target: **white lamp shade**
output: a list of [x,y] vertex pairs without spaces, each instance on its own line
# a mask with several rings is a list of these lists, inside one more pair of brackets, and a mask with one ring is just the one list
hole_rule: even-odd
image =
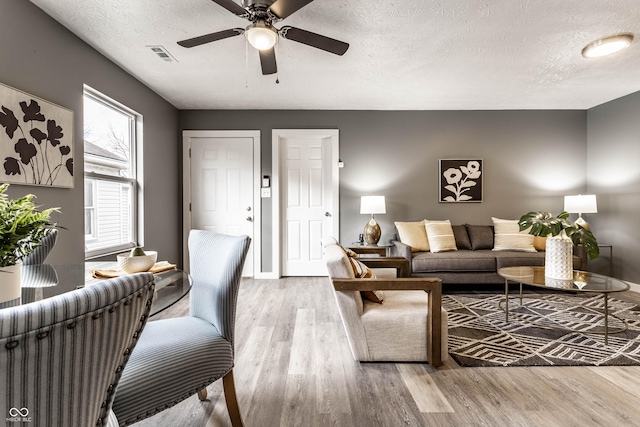
[[597,206],[596,195],[574,195],[570,196],[565,196],[564,201],[564,210],[569,213],[597,213]]
[[361,201],[360,214],[386,214],[385,196],[361,196]]

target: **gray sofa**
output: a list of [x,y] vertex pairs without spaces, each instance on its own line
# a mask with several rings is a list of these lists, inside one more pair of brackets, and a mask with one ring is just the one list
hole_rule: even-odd
[[[443,285],[464,284],[483,284],[504,285],[504,279],[497,275],[498,268],[514,266],[543,266],[545,261],[545,252],[493,251],[493,226],[466,225],[452,225],[455,239],[458,250],[454,251],[433,253],[429,252],[412,252],[411,247],[398,240],[392,240],[391,255],[404,257],[410,261],[411,277],[436,277],[441,279]],[[582,269],[583,263],[586,267],[586,261],[583,257],[574,254],[573,261],[573,268],[577,270]]]

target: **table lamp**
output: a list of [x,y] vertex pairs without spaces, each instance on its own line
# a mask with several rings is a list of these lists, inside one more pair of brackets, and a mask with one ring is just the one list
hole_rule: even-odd
[[385,196],[362,196],[361,201],[360,214],[371,214],[371,218],[364,229],[364,238],[368,245],[376,246],[381,236],[381,229],[375,219],[374,214],[386,214]]
[[575,223],[590,231],[591,231],[591,227],[582,217],[582,213],[597,213],[597,206],[596,195],[573,195],[564,197],[564,211],[571,213],[578,213],[579,216]]

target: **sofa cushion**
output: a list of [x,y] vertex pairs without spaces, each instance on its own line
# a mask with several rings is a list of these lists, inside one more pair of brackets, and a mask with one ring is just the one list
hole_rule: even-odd
[[494,234],[492,226],[480,225],[475,225],[465,224],[469,237],[471,245],[472,250],[493,249],[494,245]]
[[[528,253],[524,253],[520,251],[501,251],[503,252],[496,253],[497,269],[516,266],[545,266],[545,252]],[[573,255],[573,268],[577,270],[581,269],[582,262],[579,256]]]
[[520,231],[519,227],[518,220],[508,220],[491,217],[494,224],[494,251],[508,251],[537,252],[533,245],[534,236],[524,231]]
[[450,221],[449,220],[439,221],[433,221],[427,220],[425,225],[430,248],[430,251],[434,253],[450,251],[457,251],[456,243]]
[[472,249],[468,233],[465,225],[452,225],[453,232],[456,246],[458,250],[470,250]]
[[524,253],[521,251],[500,251],[496,256],[497,269],[516,266],[544,266],[545,260],[545,252],[538,252]]
[[496,253],[490,250],[470,251],[460,250],[462,251],[434,253],[432,252],[415,253],[412,262],[412,271],[421,273],[426,272],[460,272],[481,271],[496,272]]
[[412,252],[421,251],[429,251],[430,248],[425,226],[425,220],[414,222],[396,222],[394,223],[398,232],[398,235],[401,242],[411,247]]

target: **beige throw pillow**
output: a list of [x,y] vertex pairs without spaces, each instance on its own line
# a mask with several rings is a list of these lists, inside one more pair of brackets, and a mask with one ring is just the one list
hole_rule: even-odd
[[421,221],[415,222],[394,222],[401,242],[410,246],[412,251],[412,252],[423,251],[429,251],[430,247],[425,227],[425,220]]
[[[338,246],[344,251],[348,258],[353,269],[356,278],[376,278],[371,269],[361,262],[356,259],[358,254],[351,250],[337,243]],[[384,294],[382,291],[375,290],[371,291],[360,291],[361,297],[376,303],[382,304],[384,300]]]
[[435,252],[456,251],[457,249],[453,230],[449,220],[441,221],[434,221],[426,220],[425,226],[426,232],[430,247],[431,252],[437,253]]
[[533,245],[534,241],[534,236],[524,231],[520,232],[517,220],[508,220],[491,217],[494,225],[494,251],[510,251],[533,252],[537,252]]

